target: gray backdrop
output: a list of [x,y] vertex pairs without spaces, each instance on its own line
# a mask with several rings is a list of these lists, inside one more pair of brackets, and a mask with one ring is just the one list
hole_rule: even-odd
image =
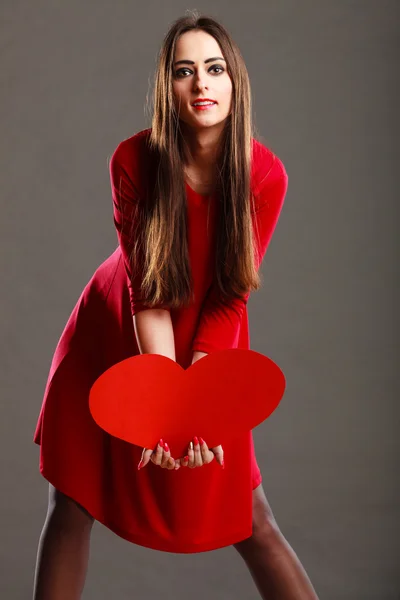
[[[1,10],[1,276],[1,368],[2,384],[1,453],[1,598],[30,599],[38,540],[47,509],[47,484],[38,471],[39,448],[32,441],[52,354],[72,308],[95,269],[116,248],[107,160],[121,140],[150,125],[143,108],[159,45],[172,20],[191,7],[220,19],[228,27],[242,50],[251,77],[256,123],[264,141],[283,159],[290,179],[284,210],[262,267],[264,289],[252,295],[249,305],[252,349],[270,356],[285,371],[288,389],[277,411],[253,433],[266,493],[281,529],[302,560],[322,600],[394,600],[400,598],[397,405],[398,393],[398,265],[396,256],[398,148],[398,3],[394,0],[303,1],[287,0],[238,4],[223,0],[190,6],[183,2],[76,2],[3,0]],[[180,555],[157,552],[127,543],[97,523],[93,531],[91,557],[84,599],[181,598],[255,599],[259,597],[245,564],[232,547],[196,555]]]

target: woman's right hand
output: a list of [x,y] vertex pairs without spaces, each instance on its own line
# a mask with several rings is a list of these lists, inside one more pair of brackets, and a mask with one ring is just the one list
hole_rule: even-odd
[[166,469],[171,470],[175,470],[175,460],[171,457],[169,448],[167,443],[161,439],[154,450],[144,448],[142,454],[141,461],[139,462],[138,469],[139,470],[145,466],[151,460],[154,464]]

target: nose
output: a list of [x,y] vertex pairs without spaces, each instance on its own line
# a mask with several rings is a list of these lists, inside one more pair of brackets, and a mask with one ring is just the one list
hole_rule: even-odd
[[198,74],[194,79],[194,86],[195,90],[198,90],[207,89],[206,82],[205,84],[204,76],[199,73]]

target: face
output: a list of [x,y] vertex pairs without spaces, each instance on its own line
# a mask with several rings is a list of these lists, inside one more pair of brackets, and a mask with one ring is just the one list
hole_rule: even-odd
[[[173,76],[172,81],[175,104],[180,120],[192,128],[197,130],[223,124],[231,111],[232,82],[227,70],[227,66],[218,43],[212,36],[201,30],[185,32],[177,41],[173,67]],[[204,108],[197,108],[192,105],[199,98],[208,98],[216,103],[211,106]]]

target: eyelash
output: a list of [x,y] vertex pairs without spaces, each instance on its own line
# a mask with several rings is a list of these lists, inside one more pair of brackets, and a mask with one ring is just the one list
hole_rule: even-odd
[[[190,71],[190,69],[186,67],[181,69],[180,69],[175,73],[176,77],[178,77],[179,78],[181,73],[184,71]],[[220,65],[212,65],[214,66],[210,67],[209,71],[212,69],[216,68],[221,69],[221,72],[217,74],[219,74],[225,71],[225,69]]]

